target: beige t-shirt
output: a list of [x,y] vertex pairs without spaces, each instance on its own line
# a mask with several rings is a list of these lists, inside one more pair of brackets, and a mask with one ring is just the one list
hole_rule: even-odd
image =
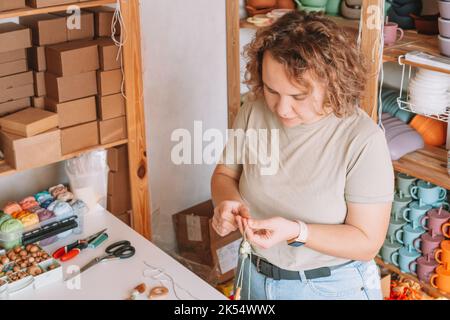
[[[301,125],[291,128],[285,128],[268,108],[263,98],[246,102],[239,112],[235,121],[234,128],[246,133],[245,139],[229,139],[223,154],[222,163],[233,170],[242,171],[239,186],[240,194],[250,209],[253,219],[263,219],[278,216],[293,220],[300,220],[310,224],[343,224],[346,218],[347,210],[346,202],[359,203],[384,203],[393,201],[394,187],[394,173],[384,134],[365,112],[359,109],[355,114],[345,118],[339,118],[331,114],[312,124]],[[256,254],[266,259],[273,264],[285,269],[297,271],[341,264],[349,260],[326,255],[305,247],[291,247],[283,242],[269,249],[254,248]],[[259,161],[257,150],[263,150],[267,157],[261,156]],[[255,147],[254,141],[258,141],[258,147],[265,145],[260,149]],[[279,156],[274,147],[279,143]],[[269,134],[265,135],[262,129],[266,129]],[[235,163],[228,163],[234,157]],[[234,148],[231,141],[235,143]]]

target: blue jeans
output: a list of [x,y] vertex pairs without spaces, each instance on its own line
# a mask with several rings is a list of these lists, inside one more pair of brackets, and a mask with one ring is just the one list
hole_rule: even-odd
[[[374,261],[366,262],[356,261],[337,269],[331,271],[331,276],[327,277],[309,280],[305,278],[304,272],[299,272],[302,280],[275,280],[258,273],[254,264],[250,262],[250,259],[246,259],[244,265],[243,282],[241,292],[241,300],[261,300],[382,300],[379,270]],[[241,265],[241,258],[239,260],[235,281]],[[249,283],[249,266],[251,271],[250,286]]]

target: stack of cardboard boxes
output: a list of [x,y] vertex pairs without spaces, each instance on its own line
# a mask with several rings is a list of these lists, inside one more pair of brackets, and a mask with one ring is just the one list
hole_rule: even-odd
[[108,178],[108,187],[107,210],[116,216],[130,226],[132,226],[131,215],[131,197],[129,175],[129,171],[128,152],[126,144],[123,146],[116,147],[108,150],[108,165],[110,170]]
[[0,116],[25,108],[30,106],[30,97],[34,95],[33,82],[33,76],[32,72],[28,72],[27,57],[27,48],[31,47],[31,41],[30,30],[27,28],[12,22],[0,24]]
[[[11,23],[0,24],[0,117],[31,106],[38,109],[50,111],[57,114],[62,156],[101,144],[106,144],[127,138],[125,103],[122,93],[122,80],[121,59],[118,48],[111,39],[111,27],[114,10],[105,6],[88,11],[82,11],[80,19],[65,12],[19,17],[19,24]],[[26,4],[37,7],[59,4],[56,0],[34,0]],[[9,164],[16,168],[22,168],[21,163],[13,162]],[[18,157],[4,155],[11,161]],[[29,67],[34,71],[27,73]]]

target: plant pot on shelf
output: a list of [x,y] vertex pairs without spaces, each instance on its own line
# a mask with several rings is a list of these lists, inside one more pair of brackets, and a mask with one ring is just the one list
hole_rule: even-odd
[[277,4],[277,0],[247,0],[246,6],[245,7],[248,14],[248,16],[252,17],[259,14],[266,14],[275,9]]

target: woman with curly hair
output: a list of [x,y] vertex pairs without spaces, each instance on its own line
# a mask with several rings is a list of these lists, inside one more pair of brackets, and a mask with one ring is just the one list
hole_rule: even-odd
[[[239,229],[251,245],[253,254],[243,262],[243,282],[241,297],[246,299],[381,299],[379,271],[373,260],[385,239],[394,191],[394,175],[385,137],[382,131],[358,105],[366,83],[366,67],[356,45],[338,25],[322,15],[292,12],[279,19],[271,26],[258,31],[254,40],[247,47],[247,83],[251,89],[252,98],[245,102],[235,120],[234,128],[246,132],[250,130],[265,130],[278,133],[277,140],[270,134],[266,143],[278,146],[278,170],[270,175],[261,175],[261,164],[250,163],[246,157],[247,139],[237,140],[236,162],[219,163],[212,177],[212,195],[215,206],[213,227],[219,235],[224,236]],[[235,149],[228,143],[224,151],[225,158]]]

